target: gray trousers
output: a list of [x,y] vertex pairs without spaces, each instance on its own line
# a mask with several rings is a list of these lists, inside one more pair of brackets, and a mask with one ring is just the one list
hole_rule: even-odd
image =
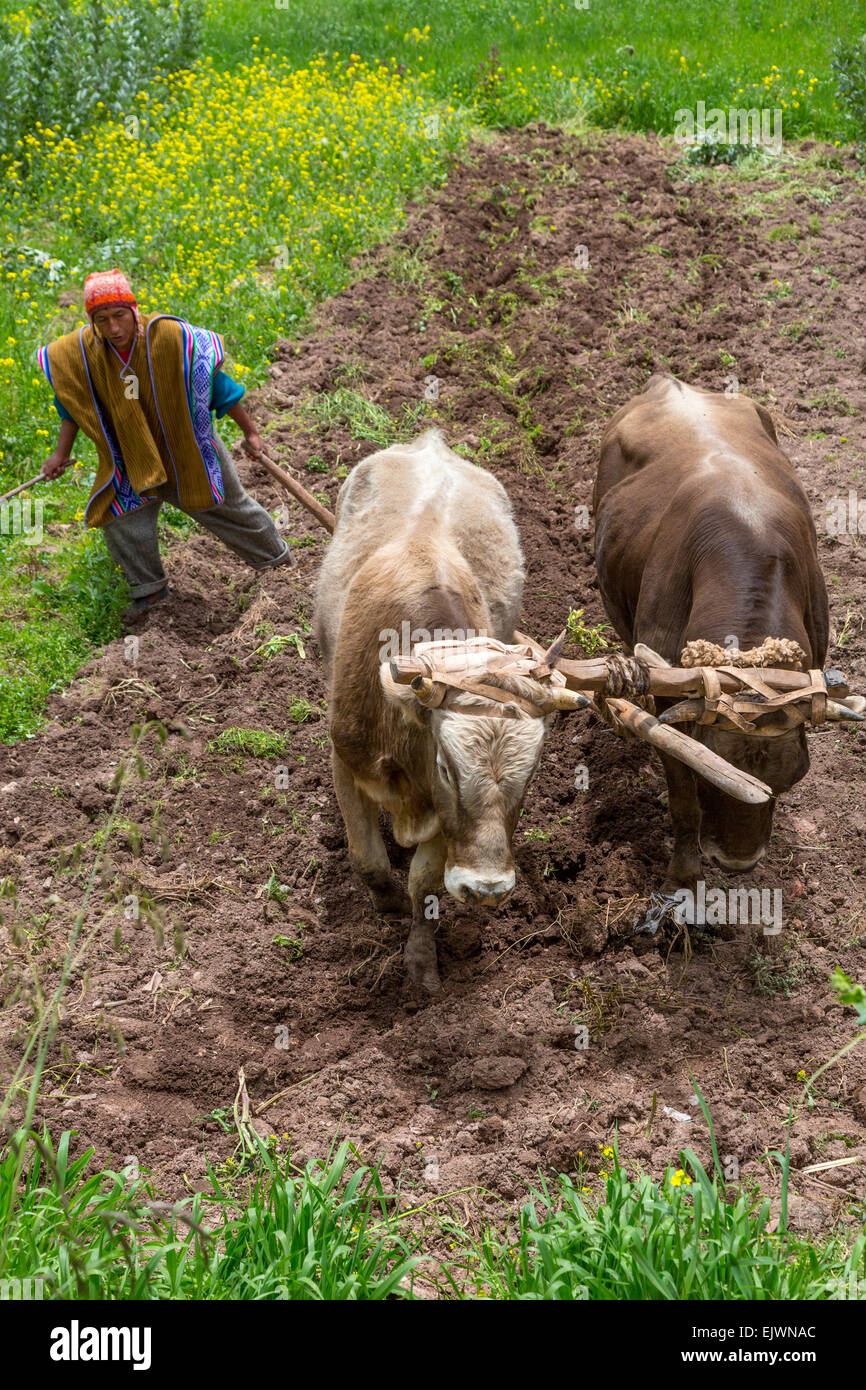
[[[268,513],[244,490],[228,450],[220,438],[214,436],[220,460],[225,498],[223,503],[208,510],[186,512],[201,526],[214,534],[235,553],[255,569],[264,570],[286,562],[291,552]],[[156,489],[160,500],[150,502],[105,524],[102,529],[110,555],[123,572],[133,599],[149,596],[163,589],[167,582],[159,551],[157,522],[163,500],[181,507],[173,480]]]

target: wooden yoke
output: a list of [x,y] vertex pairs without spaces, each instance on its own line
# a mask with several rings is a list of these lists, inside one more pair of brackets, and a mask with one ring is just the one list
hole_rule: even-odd
[[[529,714],[544,715],[555,709],[582,708],[594,693],[619,729],[632,734],[680,761],[727,794],[748,804],[760,804],[772,799],[771,787],[721,758],[706,745],[670,726],[680,719],[708,722],[727,717],[733,727],[761,735],[754,719],[781,710],[787,716],[786,728],[811,717],[819,724],[825,718],[862,719],[855,696],[847,706],[827,698],[829,693],[844,699],[849,691],[843,677],[836,671],[806,673],[779,668],[677,668],[657,666],[615,654],[579,662],[560,657],[565,632],[546,650],[527,635],[517,632],[512,646],[485,639],[419,644],[410,656],[394,658],[389,664],[391,679],[398,685],[409,685],[420,702],[430,706],[511,717]],[[536,690],[528,699],[513,692],[505,695],[488,684],[493,673],[529,678]],[[689,696],[659,719],[628,697],[642,699],[647,696]],[[460,710],[460,692],[482,698],[481,708]],[[797,708],[796,701],[809,702],[808,712]]]

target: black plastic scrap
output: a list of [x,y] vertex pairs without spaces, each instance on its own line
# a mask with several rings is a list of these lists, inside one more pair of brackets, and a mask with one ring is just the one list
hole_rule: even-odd
[[670,918],[674,924],[681,925],[675,914],[677,909],[682,909],[683,905],[682,897],[679,893],[665,894],[655,891],[650,896],[645,912],[635,919],[632,934],[642,933],[655,934],[666,918]]

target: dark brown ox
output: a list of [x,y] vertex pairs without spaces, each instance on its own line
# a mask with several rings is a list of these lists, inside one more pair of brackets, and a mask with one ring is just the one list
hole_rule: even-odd
[[[671,664],[678,664],[683,646],[694,638],[746,650],[770,637],[795,639],[807,655],[806,669],[823,667],[828,643],[828,601],[818,561],[816,532],[804,492],[779,444],[769,412],[750,400],[690,387],[667,375],[653,375],[644,391],[619,410],[604,431],[594,497],[596,524],[595,552],[602,596],[613,625],[629,649],[643,643]],[[764,854],[772,829],[774,799],[760,806],[745,806],[703,781],[678,762],[663,755],[674,835],[667,886],[693,884],[699,873],[701,850],[725,869],[741,871],[752,869]],[[777,795],[790,789],[809,769],[804,726],[770,738],[692,724],[685,729],[728,761],[762,779]]]
[[[511,643],[522,597],[523,557],[506,492],[488,472],[471,465],[447,448],[438,431],[428,431],[410,446],[393,446],[359,463],[341,488],[336,511],[336,529],[319,577],[315,629],[326,661],[333,774],[352,860],[380,912],[412,912],[405,962],[411,979],[434,991],[439,985],[433,930],[441,885],[460,901],[496,905],[511,893],[516,880],[511,841],[525,791],[540,759],[546,720],[529,715],[511,719],[467,713],[480,702],[461,693],[448,709],[428,709],[410,688],[391,679],[389,657],[409,656],[415,643],[482,634]],[[403,846],[417,846],[409,871],[409,901],[393,875],[378,823],[379,808],[391,813],[394,837]],[[520,692],[540,691],[538,683],[521,681]]]

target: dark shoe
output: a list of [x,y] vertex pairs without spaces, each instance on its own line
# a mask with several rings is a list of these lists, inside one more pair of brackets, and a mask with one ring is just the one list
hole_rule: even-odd
[[157,603],[169,597],[170,591],[167,584],[163,589],[155,593],[134,600],[124,611],[122,615],[122,620],[126,625],[130,625],[141,619]]

